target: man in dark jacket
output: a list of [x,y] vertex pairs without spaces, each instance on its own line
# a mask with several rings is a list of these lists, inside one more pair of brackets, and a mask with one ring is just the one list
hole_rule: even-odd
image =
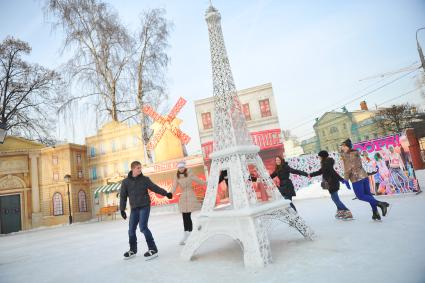
[[136,230],[138,223],[141,232],[144,234],[148,247],[148,251],[143,255],[147,260],[157,256],[158,250],[151,232],[148,227],[148,222],[150,211],[150,205],[151,201],[147,189],[171,199],[173,195],[155,184],[147,177],[142,174],[141,164],[138,160],[131,163],[131,170],[128,174],[128,177],[122,181],[120,192],[120,209],[122,217],[126,220],[127,216],[125,210],[128,197],[130,203],[131,211],[129,222],[129,231],[128,229],[130,250],[124,254],[124,258],[128,259],[134,256],[137,252],[137,243]]

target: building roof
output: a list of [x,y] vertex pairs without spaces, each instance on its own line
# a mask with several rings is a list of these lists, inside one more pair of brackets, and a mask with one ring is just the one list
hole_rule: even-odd
[[10,152],[19,151],[34,150],[43,148],[47,147],[47,146],[38,142],[29,140],[21,137],[13,136],[6,136],[5,140],[3,144],[0,144],[0,152]]

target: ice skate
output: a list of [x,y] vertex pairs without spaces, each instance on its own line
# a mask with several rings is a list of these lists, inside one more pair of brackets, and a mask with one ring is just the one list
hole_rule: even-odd
[[381,217],[378,211],[377,210],[373,212],[372,220],[373,219],[375,221],[381,221]]
[[181,245],[185,245],[187,238],[190,236],[191,232],[189,231],[185,231],[181,240],[179,243]]
[[343,211],[342,217],[341,219],[345,221],[347,221],[354,220],[353,216],[351,212],[352,211],[346,210],[348,211]]
[[148,251],[144,254],[144,256],[146,261],[153,259],[157,257],[158,257],[158,251],[154,250],[150,250]]
[[378,202],[377,206],[381,209],[382,213],[382,216],[386,216],[388,211],[387,208],[389,207],[389,203],[385,202]]
[[123,255],[125,260],[127,260],[131,258],[135,257],[137,252],[135,252],[131,250],[128,251],[123,254],[125,255]]

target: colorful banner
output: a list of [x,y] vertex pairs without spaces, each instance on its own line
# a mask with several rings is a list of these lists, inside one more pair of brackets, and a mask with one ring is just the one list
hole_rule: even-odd
[[[377,139],[359,142],[353,145],[353,149],[357,150],[361,153],[363,167],[369,173],[377,172],[369,177],[372,193],[378,195],[388,195],[420,191],[412,164],[408,141],[406,136],[397,134]],[[320,169],[320,160],[318,156],[314,154],[310,155],[304,155],[299,157],[287,158],[286,160],[291,167],[309,173],[316,171]],[[304,177],[296,175],[291,175],[291,178],[297,190],[308,185],[312,182],[321,180],[321,176],[314,178],[310,181]],[[335,170],[343,177],[343,165],[338,152],[332,152],[329,156],[335,159]]]

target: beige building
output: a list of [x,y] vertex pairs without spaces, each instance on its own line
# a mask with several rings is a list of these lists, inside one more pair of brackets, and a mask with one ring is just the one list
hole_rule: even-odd
[[344,107],[342,112],[331,111],[326,113],[316,120],[316,122],[313,127],[316,134],[316,136],[308,140],[301,142],[305,153],[316,153],[320,150],[337,151],[341,142],[348,138],[354,143],[364,140],[367,140],[386,135],[386,132],[379,127],[375,118],[376,112],[369,110],[365,101],[362,101],[360,105],[360,109],[349,113]]
[[[8,136],[5,141],[0,147],[0,233],[8,233],[42,226],[68,223],[69,215],[69,204],[70,204],[74,222],[87,220],[91,218],[90,194],[88,185],[85,146],[70,144],[65,144],[54,147],[47,147],[38,143],[20,138]],[[70,195],[71,197],[68,202],[68,184],[63,180],[66,174],[71,174],[71,180],[69,184]]]
[[[283,154],[284,149],[282,139],[281,129],[278,118],[276,104],[274,98],[272,84],[268,83],[238,91],[238,95],[248,128],[254,143],[260,147],[260,155],[267,166],[271,168],[274,164],[275,156]],[[202,150],[208,166],[209,156],[213,149],[213,132],[214,110],[214,97],[207,98],[195,101],[195,108]]]

